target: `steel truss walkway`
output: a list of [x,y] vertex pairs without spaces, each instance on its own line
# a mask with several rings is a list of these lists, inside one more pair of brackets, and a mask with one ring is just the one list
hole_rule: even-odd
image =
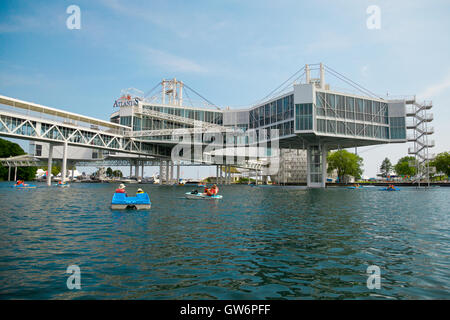
[[[124,134],[131,129],[130,128],[109,122],[58,110],[56,116],[60,117],[59,121],[49,119],[55,115],[54,109],[10,98],[4,96],[0,96],[0,104],[11,106],[17,111],[13,112],[0,109],[0,136],[4,136],[12,138],[40,141],[55,144],[67,144],[82,147],[137,154],[165,157],[170,156],[170,150],[162,146],[154,144],[136,140]],[[26,114],[18,112],[20,108],[28,111]],[[38,113],[38,116],[33,116],[29,113]]]

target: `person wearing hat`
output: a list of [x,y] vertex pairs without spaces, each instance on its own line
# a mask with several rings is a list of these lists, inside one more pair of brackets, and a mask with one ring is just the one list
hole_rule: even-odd
[[122,183],[118,186],[120,187],[116,189],[115,192],[116,193],[126,193],[125,189],[125,185]]
[[137,194],[146,193],[140,188],[139,188],[136,193]]

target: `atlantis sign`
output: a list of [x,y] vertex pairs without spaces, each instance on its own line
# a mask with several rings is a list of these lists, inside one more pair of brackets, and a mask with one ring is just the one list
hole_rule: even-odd
[[132,98],[130,95],[124,95],[115,101],[113,107],[118,107],[118,108],[122,107],[131,106],[138,106],[138,104],[141,99],[137,97]]

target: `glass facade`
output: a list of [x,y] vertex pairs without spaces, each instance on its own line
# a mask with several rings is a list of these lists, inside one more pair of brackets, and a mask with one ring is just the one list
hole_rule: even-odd
[[390,117],[390,139],[406,139],[406,133],[405,118],[403,117]]
[[313,130],[313,106],[310,102],[310,104],[296,104],[296,116],[295,120],[296,126],[296,130]]
[[322,153],[319,147],[320,146],[312,146],[310,147],[309,158],[309,164],[310,182],[313,183],[318,183],[322,182]]
[[[388,117],[388,106],[387,102],[333,93],[316,90],[316,104],[310,103],[294,104],[294,94],[289,94],[249,110],[245,116],[246,120],[234,125],[244,130],[255,130],[255,135],[258,140],[263,133],[271,137],[271,130],[278,130],[279,136],[293,135],[297,131],[315,131],[319,134],[327,134],[345,137],[349,136],[362,139],[406,139],[405,117]],[[222,111],[192,109],[183,107],[143,105],[144,109],[170,114],[176,116],[217,124],[224,125]],[[152,130],[175,129],[192,127],[192,124],[185,123],[175,120],[159,119],[149,115],[136,115],[132,117],[130,116],[120,117],[120,124],[127,126],[133,126],[133,130]],[[140,139],[157,140],[172,140],[177,139],[169,135],[164,136],[144,137]],[[248,143],[248,138],[238,144]],[[113,121],[119,121],[117,115]],[[265,133],[260,130],[266,129]]]
[[266,104],[262,106],[255,108],[249,111],[249,128],[254,129],[265,126],[273,124],[279,122],[288,120],[292,120],[294,116],[294,106],[293,102],[294,98],[292,94]]
[[[388,107],[387,103],[366,99],[357,98],[347,96],[316,91],[316,128],[317,132],[321,133],[339,135],[346,135],[371,138],[385,139],[389,139],[389,126]],[[299,125],[295,130],[308,130]]]
[[270,136],[270,131],[276,129],[278,130],[280,136],[282,136],[294,134],[294,96],[291,94],[253,109],[249,110],[249,129],[256,129],[256,134],[258,138],[260,134],[260,129],[266,129],[267,135]]

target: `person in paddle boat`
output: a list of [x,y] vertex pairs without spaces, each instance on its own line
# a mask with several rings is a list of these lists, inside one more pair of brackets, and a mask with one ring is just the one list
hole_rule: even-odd
[[387,189],[390,190],[395,190],[395,186],[391,184],[390,184]]
[[16,182],[16,186],[27,186],[24,182],[23,180],[19,180]]
[[145,193],[141,188],[139,188],[136,193],[136,194],[140,194]]
[[123,183],[118,186],[120,187],[116,189],[115,192],[116,193],[125,193],[126,195],[125,187],[126,187]]
[[212,196],[217,195],[219,190],[216,184],[215,184],[209,189],[207,189],[206,193],[208,196]]

